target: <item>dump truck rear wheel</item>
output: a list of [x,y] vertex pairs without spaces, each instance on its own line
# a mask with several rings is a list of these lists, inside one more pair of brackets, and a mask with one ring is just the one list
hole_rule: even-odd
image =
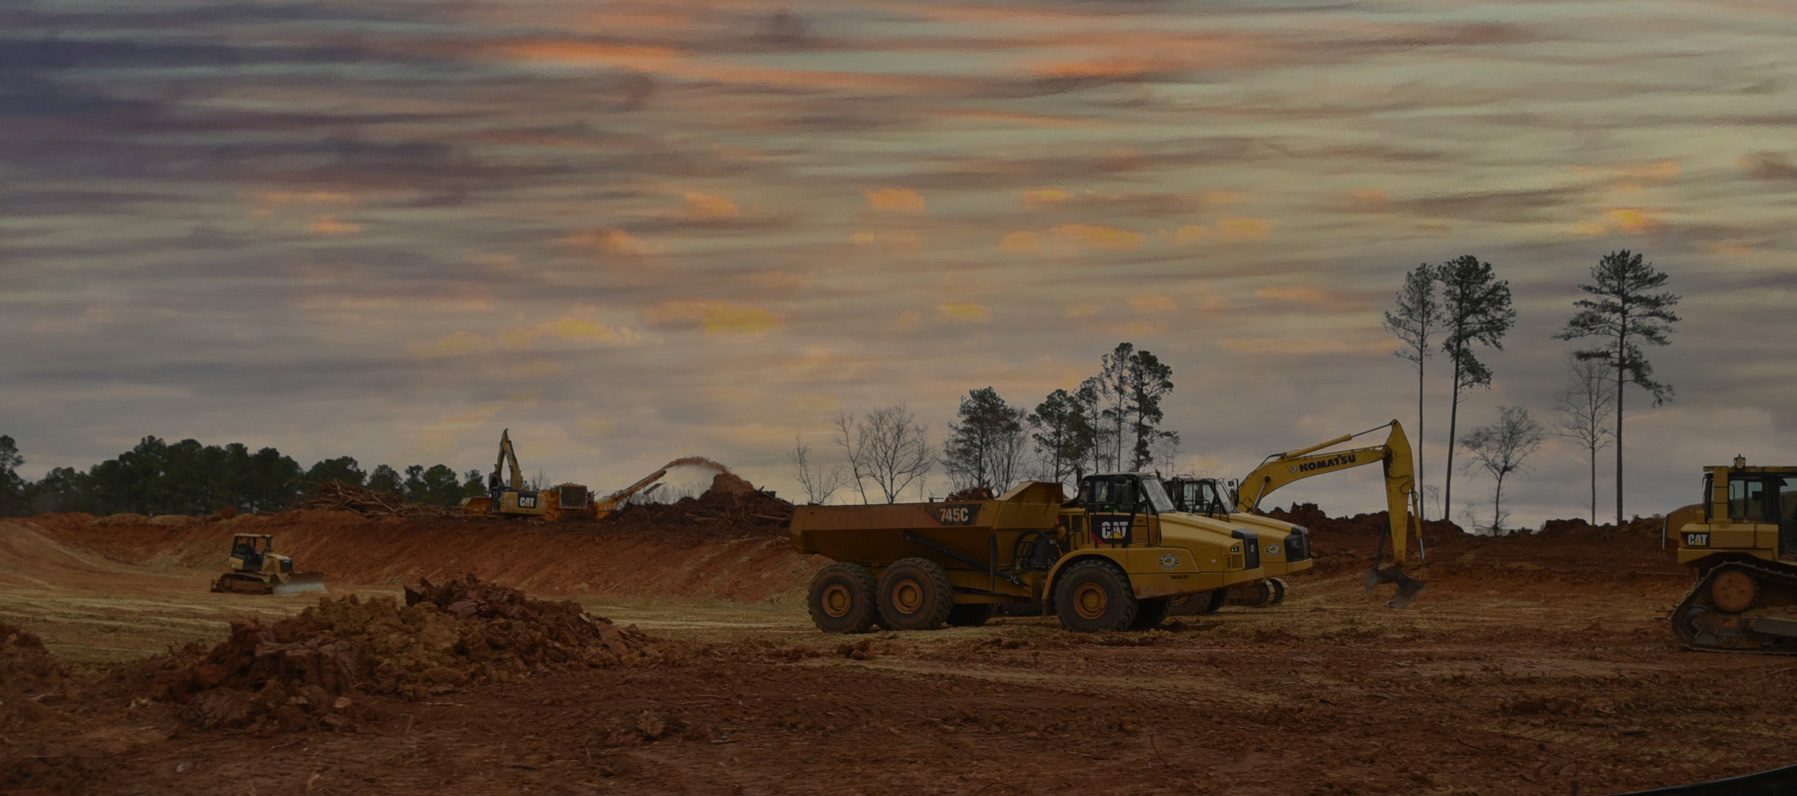
[[1056,613],[1064,628],[1077,632],[1118,631],[1128,629],[1135,619],[1139,606],[1126,575],[1109,561],[1088,560],[1075,563],[1057,579],[1055,590]]
[[1162,624],[1168,615],[1171,602],[1169,598],[1155,598],[1138,601],[1138,607],[1136,616],[1131,625],[1131,630],[1150,630]]
[[976,627],[984,625],[992,615],[994,606],[990,604],[978,603],[956,604],[950,611],[946,620],[948,625],[953,626]]
[[895,630],[927,630],[939,628],[947,621],[954,606],[952,585],[945,570],[935,562],[922,558],[905,558],[887,567],[881,576],[878,591],[879,612],[884,625]]
[[859,565],[839,562],[826,566],[813,577],[808,599],[808,608],[815,625],[821,630],[832,633],[863,633],[871,629],[878,618],[874,577],[867,568]]

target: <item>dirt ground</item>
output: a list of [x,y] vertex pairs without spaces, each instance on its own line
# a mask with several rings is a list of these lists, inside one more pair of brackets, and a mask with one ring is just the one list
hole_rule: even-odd
[[[1788,740],[1797,729],[1796,658],[1682,653],[1664,627],[1664,615],[1689,582],[1660,550],[1652,522],[1622,530],[1561,523],[1540,534],[1483,540],[1432,526],[1423,596],[1405,611],[1361,593],[1359,572],[1381,516],[1332,520],[1298,506],[1315,535],[1318,569],[1293,579],[1291,600],[1277,608],[1237,608],[1143,633],[1069,635],[1047,618],[1001,618],[984,627],[846,637],[818,634],[806,618],[801,589],[819,561],[792,554],[777,531],[441,520],[382,520],[326,511],[208,521],[54,516],[0,523],[0,620],[41,638],[57,673],[0,684],[0,789],[9,792],[247,793],[589,793],[1242,793],[1247,794],[1608,793],[1738,774],[1788,763]],[[545,597],[565,598],[655,640],[649,658],[608,668],[555,668],[521,680],[468,685],[420,698],[358,694],[358,719],[336,730],[201,729],[141,686],[146,658],[189,643],[218,644],[244,616],[271,622],[317,603],[319,596],[251,597],[207,593],[231,532],[267,532],[305,568],[326,571],[333,596],[398,597],[401,583],[468,572]]]

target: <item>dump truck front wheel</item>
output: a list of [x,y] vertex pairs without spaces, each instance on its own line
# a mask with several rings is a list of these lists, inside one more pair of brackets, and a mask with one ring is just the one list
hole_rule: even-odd
[[945,570],[935,562],[922,558],[906,558],[890,564],[881,575],[878,591],[879,610],[883,625],[898,630],[926,630],[939,628],[947,621],[954,606],[953,587]]
[[1054,600],[1058,618],[1065,629],[1077,632],[1118,631],[1128,629],[1136,618],[1138,603],[1126,575],[1109,561],[1088,560],[1074,563],[1057,580]]
[[859,565],[839,562],[824,567],[813,579],[808,598],[808,608],[815,625],[821,630],[832,633],[862,633],[870,630],[878,618],[874,578],[867,568]]

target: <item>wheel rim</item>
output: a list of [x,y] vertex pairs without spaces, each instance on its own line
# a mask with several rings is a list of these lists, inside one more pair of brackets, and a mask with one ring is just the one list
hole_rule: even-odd
[[1095,620],[1103,616],[1108,606],[1108,595],[1103,588],[1095,584],[1082,584],[1075,589],[1073,602],[1076,613],[1083,619]]
[[1711,596],[1717,607],[1731,613],[1743,611],[1750,607],[1756,595],[1755,585],[1751,576],[1743,572],[1731,570],[1719,574],[1711,586]]
[[917,612],[921,608],[924,601],[922,586],[917,581],[906,579],[895,583],[891,593],[892,603],[901,613],[909,614]]
[[847,615],[853,603],[852,595],[847,587],[841,584],[832,584],[823,591],[821,602],[821,606],[826,614],[834,618],[840,618]]

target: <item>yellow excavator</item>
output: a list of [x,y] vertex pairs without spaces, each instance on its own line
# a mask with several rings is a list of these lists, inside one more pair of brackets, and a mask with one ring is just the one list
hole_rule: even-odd
[[1676,510],[1667,516],[1665,529],[1676,544],[1676,559],[1696,574],[1696,583],[1671,613],[1672,630],[1682,645],[1695,650],[1797,654],[1797,466],[1750,466],[1738,455],[1731,466],[1705,466],[1703,502]]
[[[550,500],[546,500],[546,495],[536,490],[527,489],[513,444],[509,437],[509,429],[504,429],[502,435],[496,463],[487,480],[488,493],[486,497],[465,499],[462,504],[465,513],[487,514],[511,517],[544,517],[551,514]],[[509,466],[509,478],[501,477]]]
[[[1400,422],[1395,420],[1355,434],[1347,434],[1303,448],[1269,455],[1236,486],[1231,500],[1226,500],[1226,490],[1213,479],[1179,479],[1174,498],[1183,510],[1227,518],[1232,522],[1249,525],[1259,531],[1263,547],[1262,561],[1269,574],[1273,593],[1267,604],[1282,601],[1286,590],[1284,582],[1275,576],[1310,568],[1307,529],[1258,514],[1259,504],[1268,494],[1295,481],[1377,463],[1383,467],[1388,512],[1388,532],[1373,557],[1364,583],[1369,593],[1379,583],[1396,583],[1397,595],[1387,604],[1401,608],[1413,602],[1424,583],[1404,573],[1414,539],[1419,560],[1423,551],[1416,505],[1413,452]],[[1367,446],[1330,451],[1343,443],[1388,429],[1385,441]],[[1270,546],[1285,550],[1285,556],[1273,555]]]
[[273,551],[272,536],[267,534],[236,534],[233,538],[229,561],[230,570],[217,578],[211,586],[211,591],[256,594],[285,594],[325,590],[323,573],[294,573],[292,558]]

